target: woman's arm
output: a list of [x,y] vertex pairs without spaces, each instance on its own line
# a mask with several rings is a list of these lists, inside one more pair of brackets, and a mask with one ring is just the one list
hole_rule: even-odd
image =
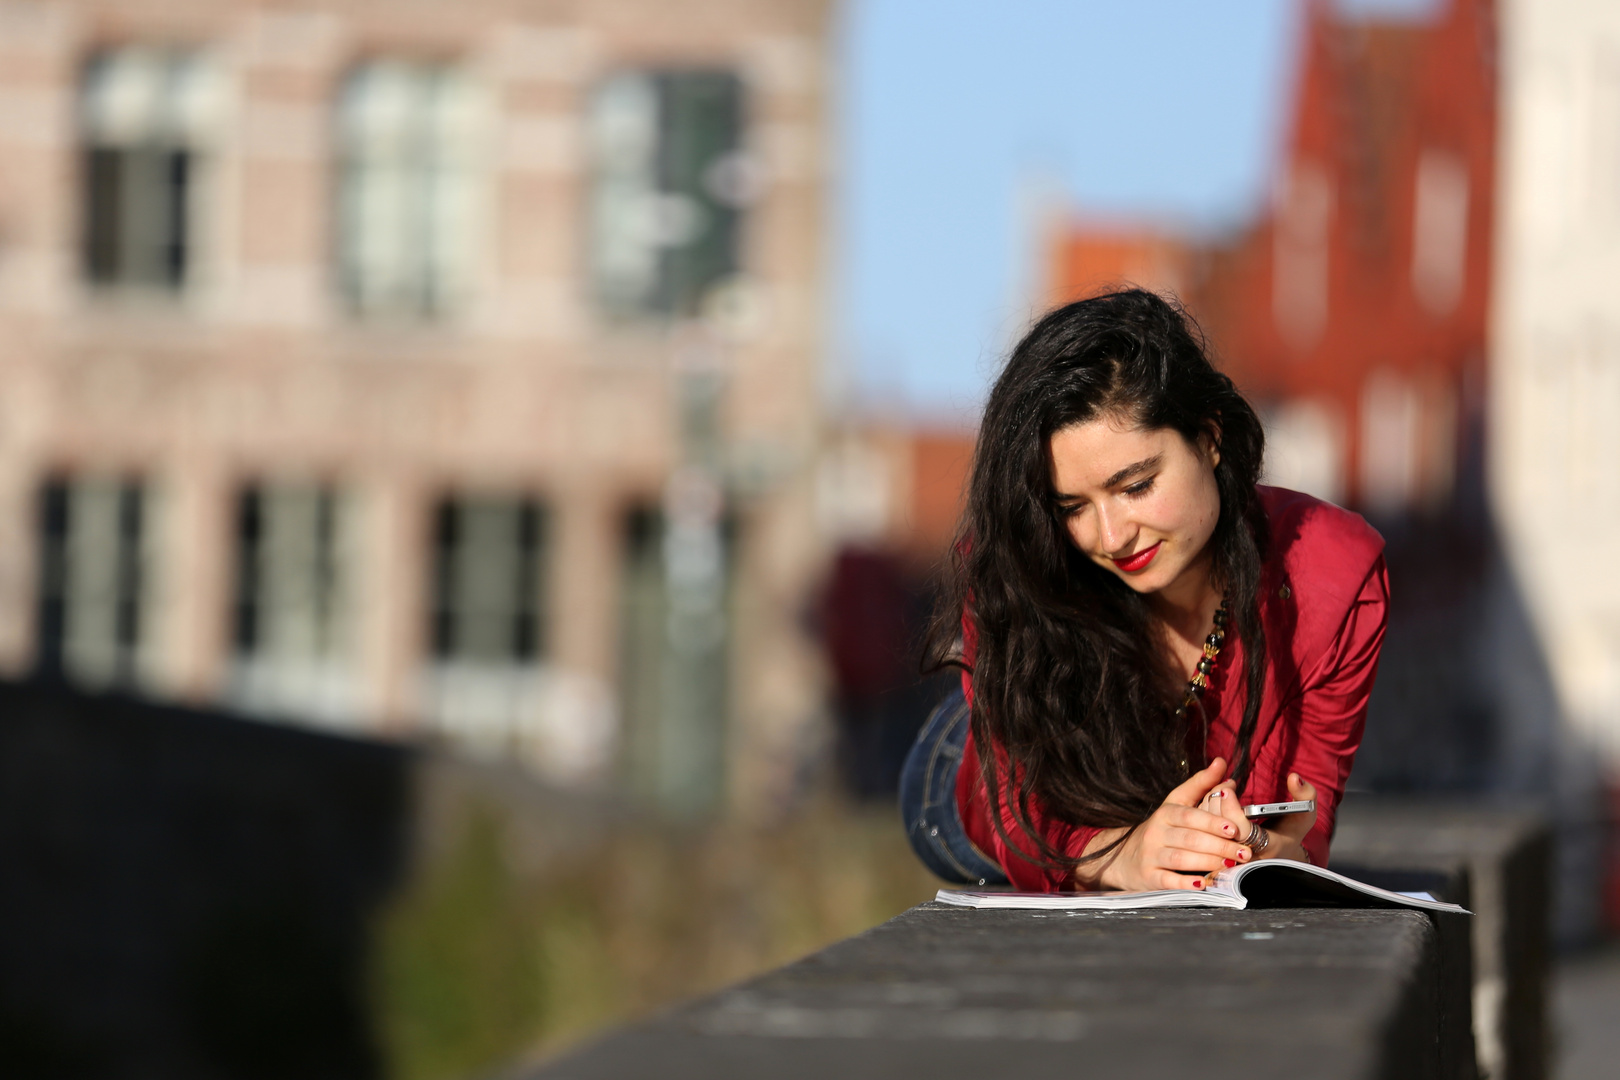
[[1317,812],[1311,828],[1300,840],[1317,865],[1326,865],[1338,806],[1362,737],[1388,619],[1388,580],[1384,560],[1380,557],[1365,581],[1328,658],[1302,695],[1298,736],[1288,768],[1316,787]]
[[1022,831],[1004,797],[1001,802],[1006,838],[993,827],[976,749],[970,735],[958,771],[957,804],[968,839],[989,858],[1003,867],[1015,889],[1033,892],[1081,890],[1143,890],[1203,887],[1203,876],[1251,857],[1248,849],[1240,845],[1239,827],[1197,807],[1204,794],[1225,776],[1226,763],[1220,758],[1176,788],[1148,820],[1133,830],[1084,827],[1050,821],[1032,807],[1033,824],[1049,842],[1071,859],[1102,851],[1117,840],[1124,840],[1105,855],[1070,870],[1063,866],[1044,866],[1032,854],[1036,845],[1025,837],[1029,855],[1008,846],[1007,837],[1020,838]]
[[[1271,840],[1260,857],[1284,857],[1326,865],[1337,807],[1362,738],[1368,705],[1387,624],[1388,588],[1386,567],[1381,556],[1366,577],[1333,644],[1308,678],[1297,707],[1297,722],[1289,759],[1263,772],[1285,774],[1289,799],[1315,798],[1315,813],[1290,815],[1273,819],[1268,825]],[[1228,791],[1226,817],[1239,824],[1246,822],[1234,792]]]

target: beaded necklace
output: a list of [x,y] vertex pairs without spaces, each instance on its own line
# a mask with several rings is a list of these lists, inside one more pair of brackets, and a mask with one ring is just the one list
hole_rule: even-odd
[[1214,615],[1214,627],[1203,645],[1203,654],[1198,663],[1194,674],[1187,684],[1182,703],[1177,709],[1175,715],[1178,720],[1184,720],[1192,706],[1199,700],[1208,686],[1210,674],[1224,642],[1227,613],[1227,599],[1224,595]]

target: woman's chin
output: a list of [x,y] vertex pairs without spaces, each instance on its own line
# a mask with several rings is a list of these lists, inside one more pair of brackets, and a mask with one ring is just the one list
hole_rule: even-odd
[[1161,574],[1153,572],[1157,568],[1151,568],[1142,572],[1133,574],[1114,569],[1113,572],[1133,590],[1144,595],[1159,591],[1168,583]]

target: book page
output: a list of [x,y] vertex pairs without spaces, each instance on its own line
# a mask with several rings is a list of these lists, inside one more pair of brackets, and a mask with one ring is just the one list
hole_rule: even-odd
[[963,907],[1061,910],[1121,910],[1184,907],[1241,908],[1245,905],[1242,895],[1212,888],[1204,890],[1172,890],[1133,892],[1024,893],[941,889],[936,896],[936,901]]
[[1248,908],[1328,907],[1337,908],[1398,907],[1468,914],[1461,906],[1437,901],[1429,893],[1400,893],[1382,889],[1306,863],[1283,860],[1262,860],[1210,875],[1206,889],[1121,892],[1033,893],[940,889],[935,901],[962,907],[1049,910],[1122,910],[1189,907],[1244,909]]

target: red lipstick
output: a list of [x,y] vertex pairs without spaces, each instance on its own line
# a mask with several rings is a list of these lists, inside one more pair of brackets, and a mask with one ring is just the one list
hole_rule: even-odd
[[1127,573],[1136,573],[1146,568],[1154,559],[1162,543],[1160,540],[1147,548],[1130,556],[1114,560],[1116,566],[1121,570]]

